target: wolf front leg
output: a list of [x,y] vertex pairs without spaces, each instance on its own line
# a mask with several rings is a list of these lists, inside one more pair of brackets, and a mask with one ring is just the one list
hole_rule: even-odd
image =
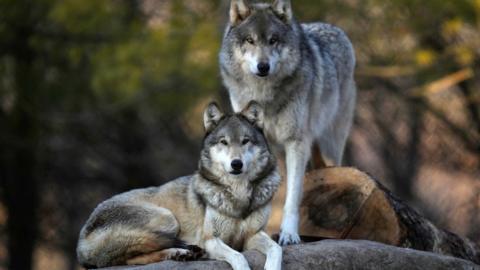
[[228,262],[232,266],[233,270],[250,270],[248,263],[244,256],[239,252],[233,249],[224,243],[221,239],[217,238],[213,238],[205,241],[205,249],[210,259],[222,260]]
[[283,214],[279,243],[282,245],[296,244],[300,242],[300,238],[298,233],[299,221],[299,212],[303,189],[303,181],[306,165],[309,159],[310,155],[311,140],[305,140],[293,141],[288,142],[285,146],[286,161],[287,181],[286,197]]
[[254,249],[260,252],[266,256],[266,261],[264,269],[267,270],[281,270],[282,260],[282,248],[274,241],[264,232],[260,231],[247,240],[245,248],[248,250]]

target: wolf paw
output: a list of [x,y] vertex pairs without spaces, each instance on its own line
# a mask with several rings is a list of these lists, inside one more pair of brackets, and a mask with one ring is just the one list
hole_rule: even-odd
[[173,254],[171,255],[169,259],[171,260],[178,261],[186,261],[193,260],[193,252],[192,252],[189,250],[180,250]]
[[206,254],[205,250],[195,245],[188,245],[187,248],[189,250],[193,253],[194,260],[200,259],[204,257]]
[[300,243],[300,238],[298,234],[299,233],[290,233],[285,231],[281,231],[279,236],[279,240],[278,243],[283,246],[289,245],[296,244]]
[[298,232],[298,228],[299,220],[298,211],[295,212],[297,213],[291,214],[285,213],[283,217],[280,234],[279,237],[279,244],[283,246],[289,245],[296,244],[300,243],[300,238]]
[[187,246],[187,249],[179,249],[176,253],[171,255],[169,259],[177,261],[189,261],[196,260],[202,258],[205,253],[203,249],[202,249],[197,246]]

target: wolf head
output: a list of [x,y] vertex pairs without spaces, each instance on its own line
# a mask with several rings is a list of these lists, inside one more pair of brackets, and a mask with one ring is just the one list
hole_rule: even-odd
[[245,0],[232,0],[230,10],[230,20],[225,33],[220,59],[222,71],[232,74],[239,74],[239,71],[248,76],[253,76],[257,78],[276,77],[280,78],[290,75],[295,71],[300,61],[300,40],[301,30],[299,25],[293,18],[290,0],[276,0],[271,4],[260,3],[258,4],[250,4]]
[[201,153],[201,157],[199,166],[201,173],[208,174],[208,178],[214,178],[218,179],[225,178],[233,178],[254,180],[275,166],[275,158],[271,153],[266,140],[261,129],[263,124],[263,112],[258,103],[251,102],[240,114],[228,115],[223,114],[217,105],[213,103],[208,106],[204,113],[204,124],[206,132]]

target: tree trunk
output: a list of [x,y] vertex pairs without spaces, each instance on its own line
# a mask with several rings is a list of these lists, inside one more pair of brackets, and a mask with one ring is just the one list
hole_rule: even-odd
[[8,239],[9,269],[27,270],[32,268],[32,259],[37,233],[36,210],[38,206],[38,191],[36,177],[37,155],[36,151],[38,142],[37,108],[37,100],[39,88],[37,85],[39,80],[35,77],[34,66],[35,55],[30,45],[33,30],[28,25],[20,25],[16,31],[15,45],[12,54],[15,61],[15,104],[12,112],[8,114],[5,124],[7,130],[5,130],[12,139],[11,145],[5,151],[3,160],[6,161],[4,191],[5,200],[8,211],[7,229]]

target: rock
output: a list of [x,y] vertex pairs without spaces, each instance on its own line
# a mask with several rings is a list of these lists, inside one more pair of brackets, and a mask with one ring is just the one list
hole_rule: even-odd
[[[326,270],[333,269],[337,270],[344,269],[399,269],[420,270],[451,269],[480,270],[480,266],[469,261],[448,256],[405,248],[401,248],[364,240],[326,240],[318,242],[284,247],[283,264],[282,270],[304,270],[319,269]],[[209,260],[201,261],[182,262],[166,261],[155,264],[143,266],[117,267],[107,269],[111,270],[192,270],[231,269],[229,265],[225,262]],[[258,252],[254,251],[247,251],[243,253],[249,262],[252,270],[263,269],[265,257]]]

